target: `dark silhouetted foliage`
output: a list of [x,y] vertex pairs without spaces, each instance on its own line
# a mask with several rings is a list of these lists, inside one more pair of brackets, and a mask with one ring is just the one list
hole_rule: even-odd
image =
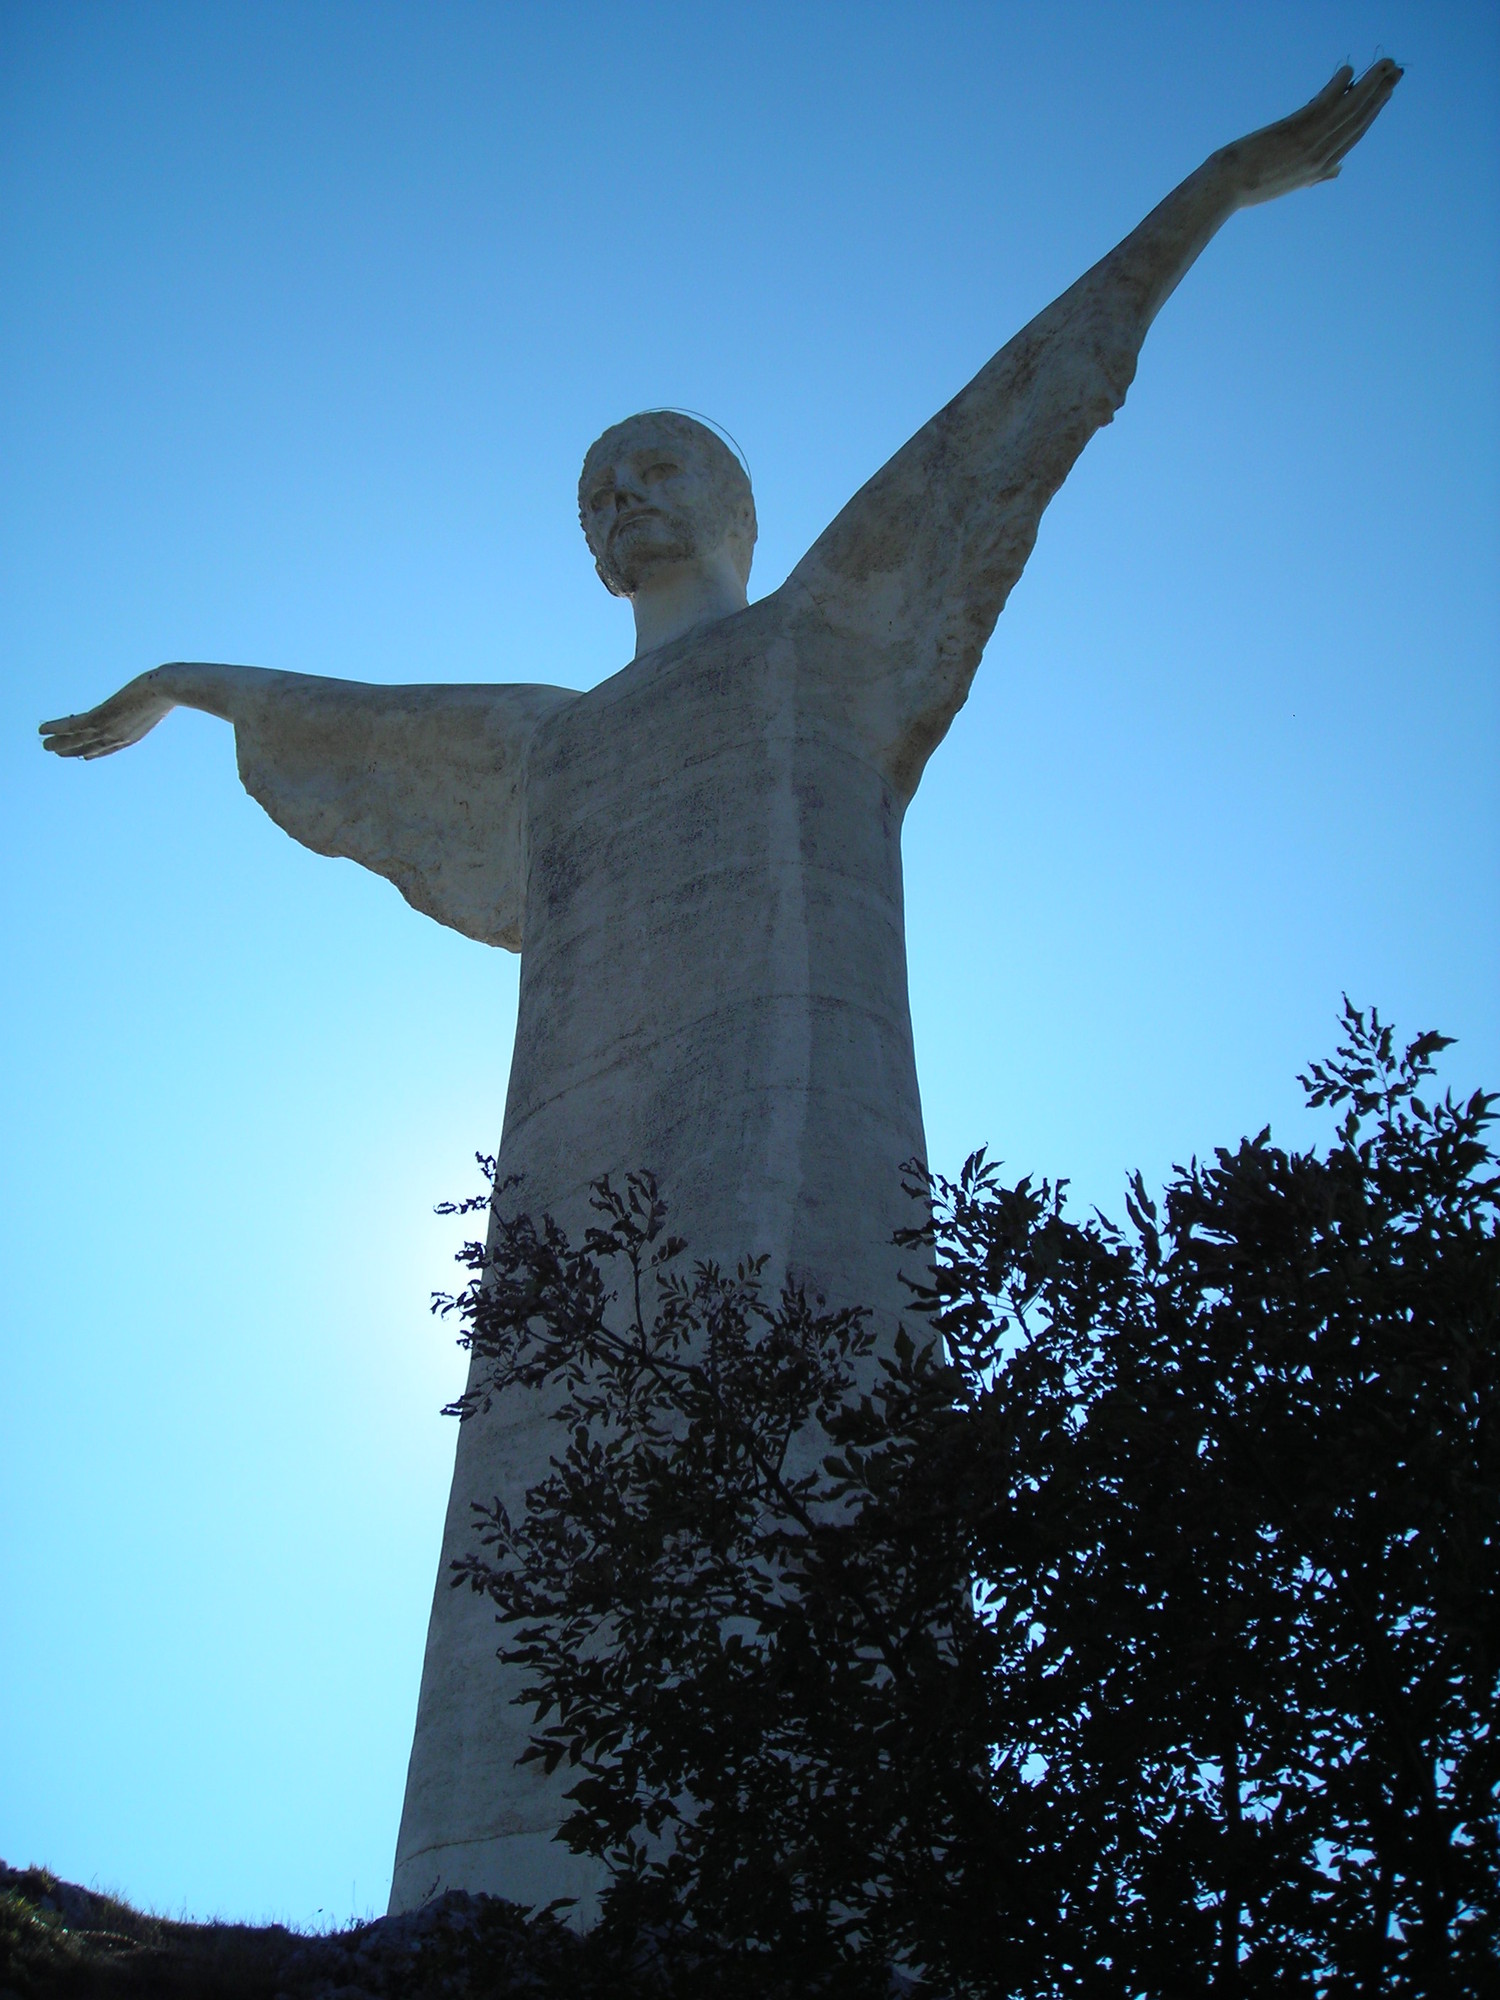
[[482,1505],[475,1550],[454,1579],[490,1595],[502,1622],[502,1657],[525,1669],[537,1716],[531,1755],[574,1772],[566,1840],[611,1866],[605,1926],[701,1955],[719,1992],[887,1994],[894,1962],[924,1991],[980,1996],[1492,1992],[1500,1906],[1497,1787],[1500,1246],[1489,1096],[1422,1098],[1442,1036],[1399,1047],[1377,1017],[1346,1008],[1341,1050],[1302,1080],[1310,1102],[1341,1117],[1325,1149],[1289,1154],[1261,1135],[1176,1173],[1158,1202],[1134,1179],[1125,1226],[1068,1217],[1061,1186],[1003,1179],[977,1154],[956,1182],[917,1176],[912,1330],[877,1355],[865,1319],[791,1291],[768,1295],[762,1266],[689,1266],[649,1175],[595,1189],[600,1224],[575,1246],[549,1220],[510,1219],[465,1252],[472,1282],[453,1300],[480,1363],[467,1409],[519,1382],[546,1386],[558,1406],[558,1455],[518,1521]]

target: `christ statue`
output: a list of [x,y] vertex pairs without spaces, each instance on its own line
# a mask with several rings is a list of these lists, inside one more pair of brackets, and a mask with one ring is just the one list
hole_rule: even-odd
[[[89,712],[43,724],[47,748],[65,757],[98,758],[136,742],[178,704],[230,721],[244,786],[285,831],[320,854],[349,857],[390,880],[416,909],[480,942],[521,953],[519,1010],[497,1173],[509,1201],[581,1235],[596,1179],[649,1167],[695,1255],[732,1266],[749,1253],[836,1305],[864,1305],[888,1339],[904,1302],[892,1232],[912,1220],[899,1169],[925,1151],[907,998],[900,842],[904,811],[967,694],[989,636],[1034,544],[1041,515],[1091,436],[1121,408],[1153,316],[1234,211],[1334,177],[1402,74],[1383,60],[1357,80],[1346,67],[1302,110],[1215,153],[1110,253],[1018,334],[856,494],[772,595],[747,601],[756,514],[746,471],[713,430],[680,413],[649,411],[611,428],[588,450],[578,491],[582,525],[601,580],[634,609],[634,658],[586,693],[541,684],[378,686],[226,664],[161,665]],[[484,1599],[448,1587],[449,1565],[471,1546],[471,1503],[497,1495],[516,1511],[553,1449],[545,1408],[506,1398],[462,1424],[427,1647],[390,1906],[401,1911],[453,1887],[531,1902],[594,1894],[596,1867],[555,1840],[569,1779],[517,1761],[530,1732]]]

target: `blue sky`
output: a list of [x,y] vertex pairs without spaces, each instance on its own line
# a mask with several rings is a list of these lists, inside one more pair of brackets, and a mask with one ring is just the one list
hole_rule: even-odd
[[471,1155],[499,1138],[517,963],[427,923],[380,880],[296,848],[239,789],[225,727],[179,714],[131,753],[86,767],[43,758],[33,729],[166,658],[222,659],[380,681],[513,678],[590,686],[629,655],[629,616],[595,581],[573,510],[582,451],[610,420],[664,402],[713,413],[747,451],[763,524],[752,594],[774,587],[848,494],[996,349],[1217,145],[1296,107],[1342,62],[1395,54],[1408,75],[1339,182],[1235,219],[1165,309],[1126,407],[1055,501],[963,714],[929,769],[905,835],[912,1001],[932,1160],[950,1168],[976,1143],[1117,1210],[1122,1181],[1263,1125],[1308,1140],[1294,1073],[1330,1046],[1341,992],[1459,1037],[1451,1080],[1500,1084],[1500,700],[1497,696],[1497,21],[1486,4],[715,5],[25,4],[0,5],[0,463],[0,751],[6,831],[4,1318],[0,1370],[0,1853],[191,1914],[337,1920],[385,1901],[454,1436],[440,1414],[461,1360],[424,1310],[455,1241],[431,1205],[474,1186]]

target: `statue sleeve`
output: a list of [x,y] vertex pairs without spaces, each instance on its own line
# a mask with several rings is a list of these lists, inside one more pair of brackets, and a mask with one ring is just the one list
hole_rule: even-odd
[[858,492],[810,550],[788,581],[832,631],[837,697],[902,800],[910,798],[928,758],[965,700],[985,644],[1034,544],[1041,515],[1090,437],[1122,405],[1150,317],[1114,283],[1099,282],[1108,265],[1089,274],[1022,331]]
[[381,686],[288,674],[267,674],[234,709],[238,768],[246,789],[287,833],[319,854],[349,858],[391,881],[412,906],[451,928],[487,944],[520,951],[525,884],[524,780],[527,751],[538,722],[578,697],[568,690],[532,685]]

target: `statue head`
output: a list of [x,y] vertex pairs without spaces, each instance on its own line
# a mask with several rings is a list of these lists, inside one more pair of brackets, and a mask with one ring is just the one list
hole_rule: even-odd
[[600,577],[611,593],[631,598],[656,575],[683,565],[730,563],[743,586],[748,580],[758,528],[749,477],[730,449],[708,426],[678,412],[651,410],[611,427],[592,445],[586,457],[579,485],[580,519]]

